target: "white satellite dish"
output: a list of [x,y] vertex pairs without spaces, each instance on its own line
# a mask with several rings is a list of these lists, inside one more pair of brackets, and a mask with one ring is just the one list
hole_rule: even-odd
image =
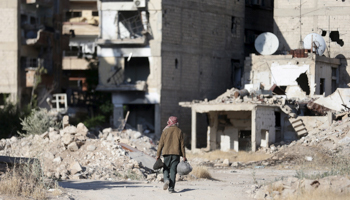
[[270,55],[276,52],[279,46],[279,41],[277,37],[272,33],[268,32],[266,32],[261,34],[256,38],[255,43],[255,49],[262,55]]
[[311,49],[311,45],[313,45],[313,52],[316,52],[316,54],[322,56],[326,48],[326,44],[325,41],[321,35],[314,33],[310,33],[304,38],[303,43],[304,43],[303,45],[305,49]]

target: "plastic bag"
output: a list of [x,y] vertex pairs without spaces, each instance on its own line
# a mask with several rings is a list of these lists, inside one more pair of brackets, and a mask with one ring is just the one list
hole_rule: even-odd
[[160,159],[156,160],[156,161],[153,166],[153,169],[156,170],[163,168],[164,164],[161,159]]
[[186,161],[182,161],[178,164],[177,169],[177,173],[180,175],[188,175],[192,170],[192,168],[190,164]]

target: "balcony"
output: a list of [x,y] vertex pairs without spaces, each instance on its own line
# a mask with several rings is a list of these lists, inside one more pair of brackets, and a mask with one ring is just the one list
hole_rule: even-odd
[[33,4],[42,6],[47,7],[52,7],[54,4],[54,0],[26,0],[26,3],[29,4]]
[[147,85],[146,81],[137,81],[136,83],[132,84],[124,83],[117,85],[101,85],[101,84],[97,86],[96,90],[99,91],[111,92],[114,91],[142,91],[146,92],[147,90]]
[[[151,30],[149,23],[148,17],[148,13],[145,11],[137,12],[139,11],[119,11],[117,14],[117,19],[119,19],[115,27],[115,23],[110,20],[108,21],[106,20],[101,22],[102,38],[97,41],[98,44],[107,46],[116,45],[146,45],[147,41],[148,35],[152,35]],[[102,12],[103,17],[113,17],[114,13]],[[110,28],[112,24],[115,28]]]
[[27,33],[25,38],[23,41],[24,45],[39,46],[46,46],[53,45],[54,42],[53,37],[54,39],[54,34],[51,32],[45,31],[41,29],[36,32],[34,31]]

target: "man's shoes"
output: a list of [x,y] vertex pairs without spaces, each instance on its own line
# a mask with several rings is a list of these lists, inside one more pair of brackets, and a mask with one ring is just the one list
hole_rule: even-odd
[[169,180],[166,180],[163,186],[163,190],[167,190],[169,186],[169,182],[170,184]]
[[174,190],[170,190],[167,192],[171,193],[175,193],[175,191]]

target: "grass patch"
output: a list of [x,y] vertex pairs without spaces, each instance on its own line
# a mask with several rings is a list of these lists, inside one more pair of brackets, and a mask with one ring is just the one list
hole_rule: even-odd
[[330,168],[328,170],[321,172],[319,172],[312,174],[307,173],[306,170],[308,168],[302,167],[301,169],[297,170],[296,171],[296,175],[294,176],[300,179],[319,179],[330,176],[334,176],[339,175],[343,176],[346,175],[350,175],[350,160],[344,157],[340,156],[333,156]]
[[47,190],[52,187],[53,188],[58,189],[58,184],[51,180],[44,179],[44,178],[39,161],[35,161],[31,163],[29,162],[25,162],[18,165],[10,169],[8,166],[7,171],[1,178],[0,181],[0,193],[12,197],[17,198],[29,198],[33,199],[38,200],[48,199]]
[[238,152],[233,151],[225,152],[219,150],[215,150],[207,153],[194,153],[196,154],[188,153],[186,154],[188,159],[200,158],[207,159],[211,161],[219,159],[229,159],[230,162],[244,162],[255,161],[259,161],[267,159],[271,157],[271,155],[260,152],[255,152],[251,153],[242,151]]
[[194,177],[199,178],[212,179],[212,177],[207,168],[205,167],[199,166],[195,166],[190,174],[191,175],[196,176]]

